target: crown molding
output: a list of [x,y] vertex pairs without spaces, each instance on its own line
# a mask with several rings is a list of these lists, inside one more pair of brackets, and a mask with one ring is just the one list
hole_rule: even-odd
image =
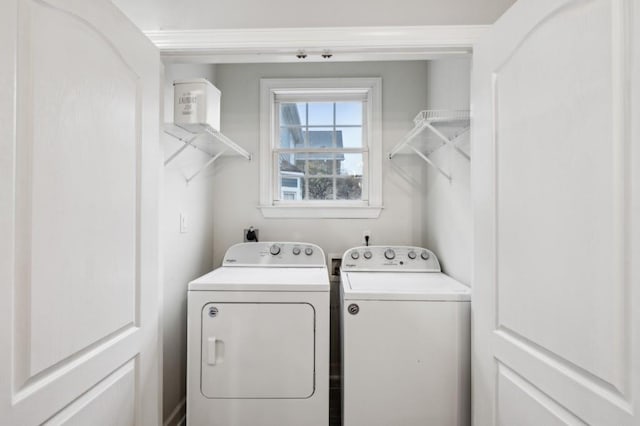
[[[471,53],[473,45],[489,27],[484,25],[456,25],[452,26],[352,27],[291,28],[255,29],[164,30],[148,31],[144,32],[160,50],[165,61],[174,62],[216,62],[220,63],[237,62],[297,62],[302,61],[295,56],[300,50],[307,54],[305,61],[382,60],[409,59],[426,59],[447,55],[462,55]],[[334,56],[330,58],[321,58],[325,51]]]

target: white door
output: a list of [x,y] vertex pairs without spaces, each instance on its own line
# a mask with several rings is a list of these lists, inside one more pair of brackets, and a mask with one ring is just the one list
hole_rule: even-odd
[[501,18],[474,51],[472,86],[473,129],[474,265],[473,336],[473,417],[476,425],[539,425],[582,424],[623,426],[640,424],[640,209],[640,1],[630,0],[520,0]]
[[159,310],[158,207],[160,160],[158,144],[159,52],[108,0],[3,0],[0,4],[0,256],[0,423],[8,425],[64,424],[83,425],[158,425],[160,420]]

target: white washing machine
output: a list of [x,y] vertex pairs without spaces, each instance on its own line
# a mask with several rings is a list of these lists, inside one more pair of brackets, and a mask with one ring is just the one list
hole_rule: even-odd
[[341,279],[343,375],[343,426],[431,425],[438,426],[470,425],[470,289],[442,273],[437,258],[431,251],[416,247],[393,247],[371,246],[353,248],[345,252],[342,261]]
[[327,426],[329,411],[329,282],[324,253],[319,246],[303,243],[274,243],[260,242],[233,245],[226,253],[221,267],[189,283],[188,292],[187,424],[191,426],[209,425],[228,426]]

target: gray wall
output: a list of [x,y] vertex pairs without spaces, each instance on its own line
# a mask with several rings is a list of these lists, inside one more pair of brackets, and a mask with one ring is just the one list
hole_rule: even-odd
[[[444,147],[432,154],[430,158],[440,165],[453,176],[450,182],[428,165],[424,163],[425,171],[422,200],[424,213],[423,228],[423,239],[425,246],[433,250],[440,259],[444,271],[467,285],[471,282],[471,257],[472,219],[470,189],[470,162],[462,156]],[[431,109],[468,109],[470,102],[470,68],[471,62],[469,58],[433,61],[428,62],[427,83],[427,107]],[[465,152],[469,152],[469,134],[459,142]]]
[[215,85],[222,91],[221,111],[221,131],[255,155],[251,163],[238,157],[223,159],[218,166],[212,185],[214,189],[214,265],[219,266],[225,250],[232,244],[242,241],[242,230],[250,225],[259,228],[261,241],[278,240],[307,241],[319,244],[327,254],[341,253],[347,248],[362,244],[362,231],[371,230],[373,244],[421,244],[424,234],[423,227],[422,179],[423,165],[405,156],[383,160],[383,195],[384,209],[378,219],[264,219],[257,208],[259,201],[259,83],[260,77],[381,77],[383,82],[383,153],[392,148],[411,127],[412,118],[427,103],[427,63],[422,61],[409,62],[347,63],[317,64],[263,64],[217,65]]
[[[213,265],[213,194],[211,182],[214,178],[211,171],[204,173],[187,185],[184,176],[184,172],[191,172],[204,163],[208,158],[205,154],[194,149],[188,149],[165,167],[164,177],[165,189],[164,194],[162,239],[164,264],[163,303],[163,419],[173,426],[184,416],[184,400],[186,392],[186,304],[187,282],[211,270]],[[215,80],[215,67],[198,65],[174,65],[165,67],[165,99],[164,122],[173,122],[173,80],[181,78],[202,77]],[[162,140],[165,157],[180,147],[182,143],[165,134]],[[180,233],[180,213],[185,214],[187,219],[187,233]]]
[[359,26],[450,25],[475,24],[492,24],[515,0],[405,0],[372,2],[367,0],[353,0],[349,1],[333,0],[302,2],[295,0],[246,0],[224,1],[198,0],[183,1],[167,0],[113,0],[142,30],[253,28]]

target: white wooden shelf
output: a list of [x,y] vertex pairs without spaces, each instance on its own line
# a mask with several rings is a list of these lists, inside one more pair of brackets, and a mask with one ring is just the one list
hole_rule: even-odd
[[250,161],[252,157],[250,153],[220,132],[208,126],[201,126],[202,131],[196,133],[171,123],[164,124],[164,132],[169,135],[181,141],[184,145],[167,157],[164,163],[165,167],[185,150],[190,147],[201,151],[212,157],[204,164],[197,171],[186,178],[187,184],[224,154],[238,155]]
[[470,155],[460,148],[457,144],[461,137],[469,131],[470,125],[470,114],[468,110],[423,110],[418,113],[414,119],[414,128],[406,134],[404,138],[387,154],[390,159],[404,150],[409,150],[418,156],[449,180],[451,180],[451,175],[446,172],[428,156],[444,146],[450,147],[470,161]]

